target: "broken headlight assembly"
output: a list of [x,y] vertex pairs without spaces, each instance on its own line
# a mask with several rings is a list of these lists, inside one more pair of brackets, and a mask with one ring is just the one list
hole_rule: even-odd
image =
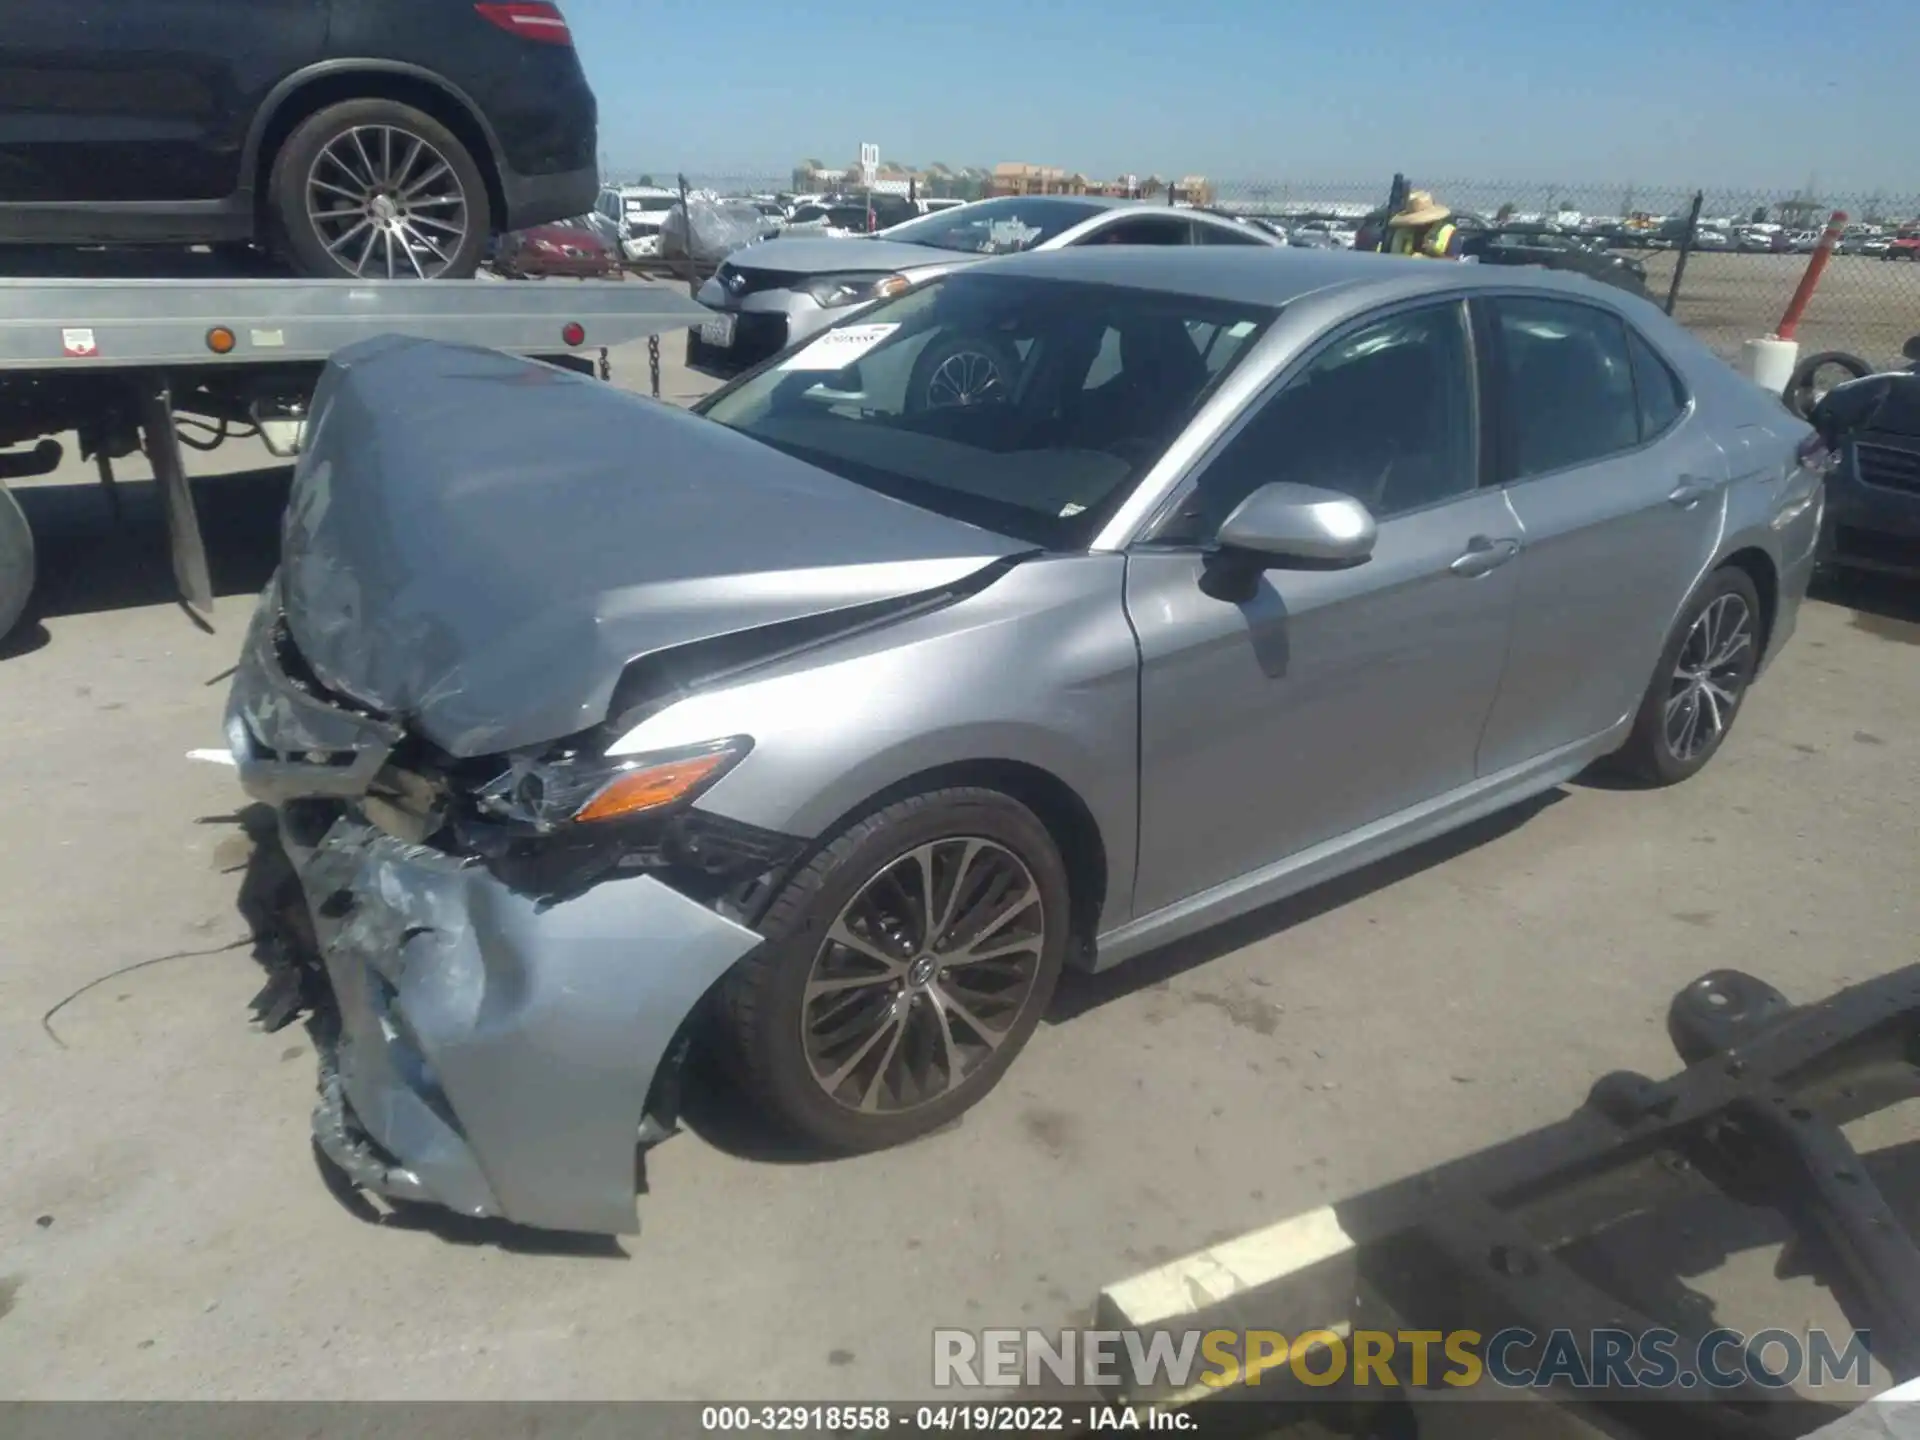
[[510,757],[506,770],[473,791],[473,805],[479,814],[548,835],[567,825],[596,825],[655,816],[685,806],[722,777],[748,753],[752,743],[747,737],[733,737],[698,746],[640,755],[611,757],[573,751],[548,759],[521,754]]
[[456,849],[482,860],[500,881],[545,903],[557,903],[618,875],[649,872],[687,895],[738,917],[752,908],[755,896],[800,852],[799,840],[694,809],[692,803],[746,756],[752,743],[744,736],[691,747],[629,756],[606,756],[593,749],[507,757],[505,769],[467,788],[452,825]]

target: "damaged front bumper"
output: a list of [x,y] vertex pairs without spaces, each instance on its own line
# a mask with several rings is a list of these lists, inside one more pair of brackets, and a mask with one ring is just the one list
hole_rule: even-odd
[[684,1022],[716,979],[761,941],[755,933],[646,874],[609,880],[556,904],[511,889],[481,863],[396,837],[372,825],[352,799],[373,779],[400,736],[386,721],[341,711],[285,672],[272,637],[278,602],[269,591],[248,638],[229,709],[228,733],[244,788],[279,809],[282,840],[302,885],[339,1018],[338,1039],[323,1058],[314,1139],[356,1185],[378,1194],[551,1229],[623,1234],[635,1230],[636,1155],[650,1090]]

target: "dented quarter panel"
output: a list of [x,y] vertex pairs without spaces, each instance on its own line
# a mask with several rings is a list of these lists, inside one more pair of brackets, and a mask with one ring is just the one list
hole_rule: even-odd
[[302,878],[342,1019],[337,1061],[341,1083],[360,1126],[405,1166],[401,1193],[422,1194],[464,1214],[496,1215],[531,1226],[602,1233],[634,1231],[637,1131],[651,1081],[680,1023],[724,970],[759,943],[758,935],[645,875],[607,883],[550,908],[508,889],[482,869],[343,818],[300,863]]
[[642,753],[743,733],[753,737],[754,751],[699,800],[700,808],[781,833],[822,837],[884,789],[932,769],[971,762],[1012,761],[1046,770],[1080,796],[1099,830],[1109,872],[1101,930],[1126,921],[1137,839],[1138,648],[1120,600],[1126,558],[1112,553],[1025,560],[984,590],[953,605],[817,648],[807,655],[669,705],[618,739],[610,753]]
[[663,648],[947,585],[1027,546],[872,492],[685,412],[559,369],[482,350],[384,336],[340,352],[322,376],[284,527],[282,573],[290,627],[305,659],[327,687],[408,722],[454,756],[474,756],[550,740],[602,721],[625,663]]

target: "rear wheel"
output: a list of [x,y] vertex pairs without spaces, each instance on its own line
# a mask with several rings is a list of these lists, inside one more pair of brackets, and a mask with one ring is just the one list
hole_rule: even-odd
[[1622,768],[1653,785],[1672,785],[1693,776],[1709,762],[1730,731],[1758,665],[1762,608],[1753,581],[1740,569],[1728,566],[1713,573],[1690,600],[1677,620],[1640,708],[1628,742],[1616,757]]
[[849,826],[787,884],[759,927],[767,943],[730,974],[721,991],[722,1022],[747,1087],[774,1119],[813,1143],[847,1153],[882,1148],[931,1132],[971,1107],[995,1085],[1034,1030],[1057,982],[1068,940],[1068,889],[1064,866],[1046,829],[1027,807],[994,790],[956,787],[898,801]]
[[383,279],[469,278],[477,270],[493,220],[484,179],[472,154],[450,130],[427,114],[394,101],[364,98],[329,106],[302,122],[286,140],[273,163],[268,196],[277,239],[297,268],[307,275]]

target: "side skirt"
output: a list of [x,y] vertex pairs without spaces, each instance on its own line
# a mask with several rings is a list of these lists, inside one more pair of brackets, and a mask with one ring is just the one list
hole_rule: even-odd
[[1624,744],[1632,716],[1605,731],[1412,807],[1141,917],[1099,937],[1088,969],[1101,971],[1146,951],[1199,932],[1375,862],[1553,788]]

